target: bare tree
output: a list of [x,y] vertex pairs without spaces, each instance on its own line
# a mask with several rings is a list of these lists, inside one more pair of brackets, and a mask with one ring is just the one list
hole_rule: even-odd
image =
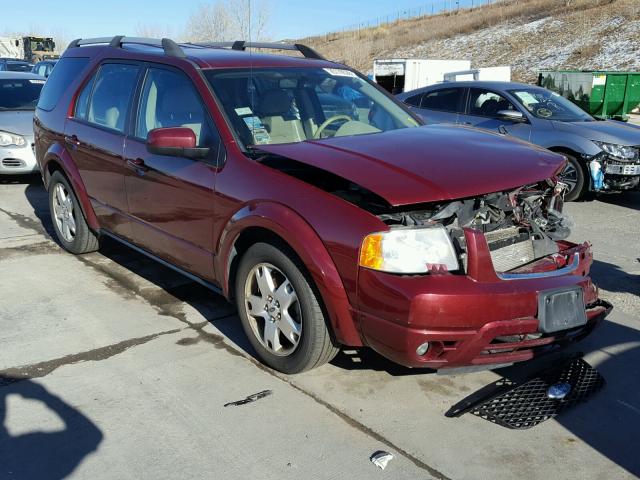
[[136,36],[140,37],[149,38],[171,38],[173,35],[173,31],[170,25],[162,25],[155,23],[141,23],[139,22],[136,26],[135,30]]
[[55,43],[54,53],[61,55],[67,48],[72,39],[68,33],[64,30],[60,29],[56,29],[49,32],[48,36],[52,37]]
[[202,4],[194,11],[188,22],[185,35],[189,40],[194,42],[211,40],[216,41],[230,41],[240,39],[263,40],[267,38],[267,32],[270,16],[270,7],[266,0],[218,0],[212,3]]

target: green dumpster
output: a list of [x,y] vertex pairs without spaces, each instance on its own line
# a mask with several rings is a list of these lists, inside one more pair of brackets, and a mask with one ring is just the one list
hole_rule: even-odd
[[585,71],[541,71],[538,78],[538,85],[558,93],[577,104],[584,110],[592,115],[597,117],[627,120],[627,115],[640,104],[640,72]]

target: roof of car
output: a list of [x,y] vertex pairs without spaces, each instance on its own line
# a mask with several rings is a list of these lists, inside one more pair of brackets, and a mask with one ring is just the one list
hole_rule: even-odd
[[404,98],[413,94],[414,94],[435,89],[451,87],[467,87],[484,88],[494,90],[509,90],[519,88],[542,88],[534,85],[517,82],[495,81],[445,81],[440,83],[421,88],[411,91],[403,92],[397,96]]
[[[331,67],[335,68],[340,65],[325,59],[300,56],[303,51],[290,55],[263,53],[251,49],[243,50],[232,48],[223,48],[219,46],[206,46],[186,43],[178,44],[170,42],[173,49],[178,51],[203,69],[216,68],[240,68],[252,66],[257,67]],[[121,44],[118,40],[119,47],[114,47],[104,43],[109,41],[104,38],[81,40],[74,41],[65,52],[64,56],[73,56],[73,57],[98,55],[108,49],[116,56],[128,58],[137,54],[144,55],[152,55],[160,58],[175,59],[176,55],[167,54],[160,45],[157,39],[132,39],[128,42],[125,36]],[[293,45],[279,44],[269,44],[274,46],[274,50],[294,50]],[[114,37],[115,41],[123,37]]]
[[198,62],[202,68],[219,68],[242,67],[251,65],[255,67],[307,67],[311,66],[318,67],[336,67],[335,63],[327,60],[311,59],[299,56],[291,56],[287,55],[258,53],[250,51],[240,51],[222,48],[207,48],[187,47],[183,45],[183,49],[188,58]]
[[15,63],[28,64],[30,63],[24,60],[11,58],[0,58],[1,61],[8,63]]
[[5,79],[29,79],[46,80],[45,77],[29,72],[2,71],[0,71],[0,80]]

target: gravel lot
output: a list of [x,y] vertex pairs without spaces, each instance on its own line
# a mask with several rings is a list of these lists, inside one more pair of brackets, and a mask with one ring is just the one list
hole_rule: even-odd
[[[572,240],[591,240],[596,255],[593,276],[615,308],[607,323],[576,347],[605,377],[608,385],[590,401],[530,430],[508,430],[469,414],[451,420],[442,414],[467,395],[500,378],[512,378],[537,365],[449,377],[397,367],[365,349],[343,353],[331,364],[303,375],[284,377],[258,364],[253,358],[232,306],[216,295],[123,247],[106,242],[101,251],[78,258],[63,252],[50,237],[51,228],[45,192],[38,178],[0,180],[0,464],[0,479],[261,478],[526,479],[622,479],[640,476],[640,389],[637,384],[640,373],[640,192],[571,204],[566,207],[577,221]],[[396,455],[384,471],[378,470],[367,458],[378,449]],[[252,403],[236,406],[227,404],[267,390],[272,393]]]

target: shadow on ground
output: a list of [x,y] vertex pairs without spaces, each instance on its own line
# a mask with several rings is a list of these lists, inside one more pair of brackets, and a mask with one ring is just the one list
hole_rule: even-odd
[[[554,420],[594,449],[634,475],[640,475],[640,457],[636,448],[640,443],[640,374],[640,330],[606,320],[591,336],[570,348],[567,352],[579,350],[588,355],[592,352],[599,360],[594,364],[607,380],[606,387],[587,402],[564,413]],[[161,294],[152,294],[146,299],[162,311],[171,312],[167,306],[186,302],[197,310],[207,322],[212,324],[243,350],[254,356],[254,352],[247,341],[233,306],[222,297],[138,253],[107,239],[97,255],[108,259],[158,286]],[[434,374],[431,370],[409,369],[392,363],[369,349],[346,349],[333,360],[333,365],[344,370],[366,370],[383,371],[393,376]],[[602,287],[608,290],[629,292],[639,294],[638,276],[627,274],[614,265],[596,261],[593,267],[593,273],[599,277]],[[46,195],[40,184],[28,184],[26,193],[35,213],[49,232],[52,225],[49,218]],[[559,357],[549,356],[528,363],[497,370],[496,374],[517,381]],[[626,196],[632,199],[640,198],[635,192]],[[179,345],[191,345],[193,341],[182,341]],[[118,288],[127,288],[127,283],[122,281]],[[95,447],[89,442],[88,451]],[[119,277],[115,274],[113,278],[118,283]]]
[[[591,269],[591,276],[596,280],[597,286],[610,292],[629,293],[640,297],[640,275],[625,272],[619,266],[598,260],[594,260]],[[637,258],[638,268],[640,271],[640,258]],[[640,248],[637,253],[640,255]]]
[[39,173],[33,173],[35,174],[12,175],[0,175],[0,184],[24,184],[29,185],[34,184],[38,184],[42,185],[42,181],[41,177]]
[[[99,428],[78,410],[69,405],[38,383],[30,380],[19,380],[8,377],[0,376],[0,478],[55,480],[66,478],[81,464],[85,457],[96,450],[103,439],[103,435]],[[11,394],[24,400],[39,401],[64,423],[64,429],[56,431],[36,431],[15,435],[10,434],[6,424],[12,413],[7,411],[7,398]]]
[[587,353],[596,352],[599,360],[593,364],[604,377],[607,383],[604,389],[587,402],[559,416],[556,421],[598,452],[636,476],[640,476],[640,460],[638,447],[640,443],[640,385],[637,381],[640,377],[640,330],[606,320],[601,327],[575,347]]
[[608,204],[615,205],[632,209],[640,210],[640,191],[629,191],[625,192],[612,194],[601,194],[597,196],[598,200]]

